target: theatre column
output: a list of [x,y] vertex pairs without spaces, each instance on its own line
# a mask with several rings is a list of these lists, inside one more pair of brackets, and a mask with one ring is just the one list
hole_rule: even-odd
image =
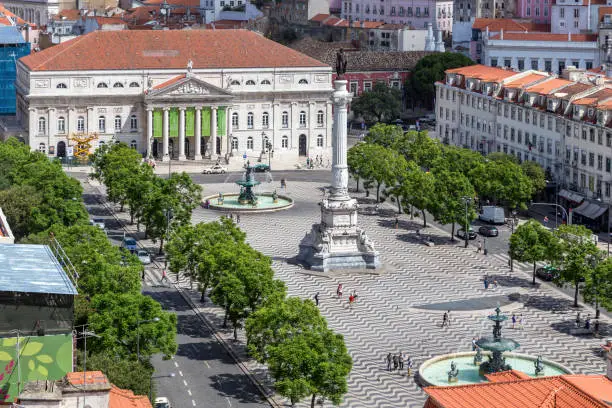
[[195,110],[195,150],[194,161],[202,161],[201,150],[201,111],[202,107],[196,107]]
[[211,156],[210,154],[211,159],[216,159],[217,157],[217,107],[215,105],[211,109],[211,127],[210,131],[211,137]]
[[185,112],[186,108],[180,106],[179,111],[179,152],[178,161],[186,161],[185,150]]
[[162,161],[170,161],[169,150],[169,108],[164,106],[163,111],[163,152]]
[[148,159],[151,159],[153,155],[152,153],[153,135],[153,109],[151,108],[146,108],[147,114],[147,126],[146,155]]

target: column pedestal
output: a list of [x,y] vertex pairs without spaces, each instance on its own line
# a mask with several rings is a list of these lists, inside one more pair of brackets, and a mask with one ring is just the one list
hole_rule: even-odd
[[375,269],[380,266],[379,254],[376,250],[364,231],[357,224],[357,215],[358,205],[357,201],[348,195],[347,137],[347,104],[352,100],[352,94],[346,91],[347,80],[335,80],[334,85],[333,101],[334,106],[333,156],[332,177],[332,190],[330,196],[323,199],[320,204],[321,210],[321,223],[313,225],[311,232],[306,234],[300,245],[298,260],[307,265],[310,269],[325,272],[350,269],[355,270]]

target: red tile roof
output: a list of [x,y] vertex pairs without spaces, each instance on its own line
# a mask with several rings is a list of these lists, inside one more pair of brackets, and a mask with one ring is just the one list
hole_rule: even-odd
[[511,76],[516,75],[516,72],[495,67],[491,67],[482,65],[474,65],[470,66],[453,69],[450,69],[445,72],[449,73],[453,73],[462,75],[466,77],[472,78],[476,78],[484,81],[491,82],[500,81]]
[[573,101],[573,104],[578,105],[591,105],[593,106],[598,105],[598,101],[604,101],[612,97],[612,89],[605,88],[603,89],[588,95],[584,97]]
[[553,78],[548,80],[526,88],[526,92],[532,92],[540,94],[548,94],[562,87],[573,84],[573,82],[563,79],[557,78]]
[[88,371],[84,373],[82,372],[71,372],[66,374],[66,380],[72,385],[94,384],[98,385],[102,385],[109,384],[107,377],[100,371]]
[[162,89],[175,83],[185,78],[187,76],[184,74],[180,75],[179,75],[169,80],[154,87],[152,88],[155,89]]
[[544,79],[549,76],[542,74],[531,73],[520,78],[510,81],[512,82],[505,83],[505,86],[509,88],[520,88],[522,87]]
[[99,26],[106,25],[106,24],[111,25],[126,25],[126,22],[122,19],[118,17],[110,17],[98,16],[90,17],[90,18],[94,18],[97,22]]
[[[199,8],[200,6],[200,1],[198,0],[166,0],[167,3],[171,5],[176,5],[185,6],[191,8]],[[147,0],[143,2],[146,5],[160,5],[165,1],[163,0]]]
[[605,15],[609,15],[612,14],[612,7],[600,7],[598,10],[599,20],[597,21],[601,22],[603,19]]
[[[571,41],[572,42],[593,42],[597,41],[597,34],[572,34],[571,38],[566,34],[556,34],[544,32],[503,32],[503,40],[524,41],[542,41],[565,42]],[[493,40],[501,40],[501,34],[497,34],[490,37]]]
[[542,24],[537,24],[530,22],[520,21],[509,19],[478,18],[476,18],[472,27],[474,29],[479,29],[484,32],[488,26],[490,32],[498,32],[502,30],[507,31],[550,31],[550,25]]
[[108,408],[151,408],[152,406],[150,402],[146,396],[142,396],[134,395],[133,391],[121,389],[113,385],[112,386],[109,396],[109,403]]
[[310,21],[317,22],[321,22],[330,17],[330,14],[323,14],[319,13],[321,14],[316,14],[312,19],[311,17]]
[[194,69],[236,68],[316,67],[324,67],[328,65],[279,44],[251,31],[242,30],[167,30],[154,32],[137,30],[122,30],[120,31],[96,31],[19,59],[22,63],[32,71],[114,70],[157,69],[184,69],[189,59],[193,61]]
[[4,7],[3,3],[0,3],[0,25],[5,25],[12,26],[14,21],[18,25],[22,25],[26,24],[33,25],[33,24],[27,22],[10,11]]
[[504,382],[531,378],[530,376],[520,371],[513,370],[506,371],[497,373],[487,374],[485,376],[489,382],[493,383],[498,382]]
[[53,16],[53,20],[65,20],[76,21],[81,19],[81,14],[80,10],[74,9],[66,9],[62,10]]

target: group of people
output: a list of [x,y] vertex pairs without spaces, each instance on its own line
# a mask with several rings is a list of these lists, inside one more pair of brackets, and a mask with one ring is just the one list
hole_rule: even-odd
[[240,214],[236,214],[235,217],[233,213],[229,213],[228,218],[230,218],[230,220],[235,221],[237,225],[238,224],[240,223]]
[[388,353],[386,358],[387,366],[387,371],[392,371],[399,370],[400,374],[406,367],[407,371],[407,375],[410,376],[412,375],[413,362],[410,356],[409,356],[401,351],[397,354]]
[[512,327],[513,329],[517,328],[522,330],[524,327],[525,319],[522,314],[517,315],[513,313],[512,316],[511,320],[512,322]]
[[[348,299],[349,303],[349,308],[352,308],[353,304],[357,301],[357,297],[358,297],[356,290],[352,290],[354,291],[350,294]],[[337,289],[336,293],[338,298],[342,298],[343,294],[343,285],[344,284],[340,283],[337,288]]]
[[[323,165],[323,156],[321,155],[322,156],[317,155],[314,159],[312,159],[308,157],[306,160],[306,164],[307,168],[313,168],[316,166],[322,167]],[[328,166],[329,164],[329,159],[328,161]]]
[[489,286],[492,285],[495,290],[498,286],[498,284],[497,280],[492,279],[487,276],[485,276],[483,280],[485,290],[488,290]]

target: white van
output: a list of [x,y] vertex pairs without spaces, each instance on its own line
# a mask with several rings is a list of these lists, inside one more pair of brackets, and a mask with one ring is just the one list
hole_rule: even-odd
[[483,206],[482,211],[479,215],[480,220],[488,223],[497,224],[504,224],[505,221],[505,217],[503,208],[495,206]]

